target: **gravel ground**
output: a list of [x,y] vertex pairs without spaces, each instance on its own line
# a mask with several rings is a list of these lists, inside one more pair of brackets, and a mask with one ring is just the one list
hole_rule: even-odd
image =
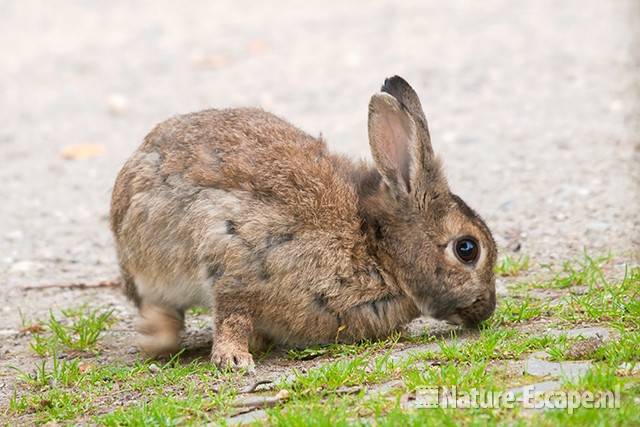
[[[440,2],[434,1],[324,2],[320,4],[227,1],[191,1],[187,6],[153,1],[88,3],[78,2],[0,2],[0,181],[0,359],[4,366],[32,363],[26,340],[11,338],[20,325],[19,309],[30,318],[45,316],[48,309],[74,305],[84,301],[117,306],[125,322],[109,339],[114,343],[130,341],[127,328],[134,311],[116,290],[84,291],[59,290],[25,291],[24,286],[52,283],[93,282],[118,276],[108,219],[110,189],[121,165],[154,124],[174,114],[212,107],[259,105],[286,118],[314,135],[322,132],[331,148],[357,157],[368,156],[366,121],[368,99],[387,75],[400,74],[410,81],[421,95],[430,124],[435,150],[443,157],[452,187],[486,218],[503,250],[519,250],[539,263],[571,259],[587,248],[594,254],[610,250],[624,260],[639,260],[640,244],[640,4],[637,0],[618,1]],[[10,387],[0,387],[0,400]]]

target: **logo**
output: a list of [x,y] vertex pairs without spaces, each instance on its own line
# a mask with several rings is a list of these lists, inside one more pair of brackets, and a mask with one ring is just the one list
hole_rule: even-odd
[[521,387],[518,391],[497,391],[481,389],[458,390],[457,386],[445,387],[417,387],[416,392],[415,407],[429,409],[438,408],[479,409],[494,409],[505,408],[510,409],[519,406],[528,409],[565,409],[571,415],[576,408],[601,409],[615,409],[620,408],[620,385],[616,386],[614,390],[591,392],[593,391],[563,390],[536,390],[535,385]]

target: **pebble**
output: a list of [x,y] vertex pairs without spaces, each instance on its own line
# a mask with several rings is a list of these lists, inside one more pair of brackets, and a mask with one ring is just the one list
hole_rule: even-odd
[[18,241],[23,239],[24,237],[24,232],[21,230],[13,230],[5,234],[6,239],[10,241]]
[[595,232],[608,230],[610,228],[610,224],[600,221],[594,221],[589,224],[588,229]]
[[127,112],[129,104],[128,98],[121,94],[112,94],[107,97],[106,102],[108,110],[111,114],[115,116],[119,116],[123,115]]
[[[457,136],[456,133],[449,131],[445,131],[442,135],[441,140],[442,138],[443,143],[451,143],[456,140]],[[496,164],[495,166],[500,166]]]
[[624,104],[621,100],[617,99],[616,99],[609,103],[609,110],[612,112],[616,112],[620,111],[624,108]]
[[290,392],[286,389],[282,389],[275,395],[276,399],[284,400],[288,400],[290,396]]
[[23,261],[19,261],[15,263],[10,267],[9,271],[12,273],[26,273],[32,271],[41,269],[43,267],[42,264],[32,261],[27,260]]
[[591,361],[575,361],[552,362],[543,360],[533,357],[529,357],[525,362],[525,373],[535,376],[561,376],[573,380],[581,377],[588,371],[591,366]]
[[508,200],[499,205],[499,209],[503,211],[507,211],[511,210],[514,204],[513,200]]
[[623,362],[618,368],[618,372],[621,374],[626,375],[630,375],[628,374],[634,375],[640,373],[640,366],[636,363]]
[[226,419],[225,424],[230,426],[235,425],[241,425],[250,424],[264,419],[267,417],[267,413],[264,409],[260,409],[249,412],[240,414]]
[[347,66],[351,68],[355,68],[359,66],[362,62],[362,56],[356,52],[355,51],[353,52],[348,52],[344,57],[344,61]]
[[569,337],[595,338],[599,338],[604,340],[609,339],[610,335],[609,329],[600,327],[584,327],[582,328],[578,328],[563,330],[550,329],[548,332],[549,335],[554,336],[558,336],[565,335]]

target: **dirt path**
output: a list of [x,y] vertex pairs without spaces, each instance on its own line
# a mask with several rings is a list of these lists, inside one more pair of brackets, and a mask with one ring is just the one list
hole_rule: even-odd
[[[20,2],[1,2],[0,27],[0,181],[0,401],[4,402],[14,381],[6,366],[29,366],[36,359],[28,348],[29,339],[18,335],[22,313],[30,319],[46,317],[48,310],[88,303],[115,307],[121,320],[107,338],[109,359],[132,360],[130,325],[134,311],[115,290],[23,290],[24,286],[50,283],[93,282],[118,276],[107,220],[111,185],[120,166],[154,124],[174,114],[211,107],[259,105],[283,116],[315,135],[321,131],[333,149],[357,156],[367,156],[366,109],[368,99],[387,75],[400,74],[415,85],[425,104],[435,148],[444,159],[452,187],[487,219],[501,247],[529,255],[537,264],[574,258],[586,247],[594,254],[610,250],[621,259],[639,259],[640,245],[640,4],[634,0],[611,2],[545,0],[513,6],[512,2],[337,2],[301,7],[295,2],[281,4],[195,1],[187,7],[152,2],[108,2],[91,9],[76,2],[44,3],[28,8]],[[287,365],[275,356],[267,365]]]

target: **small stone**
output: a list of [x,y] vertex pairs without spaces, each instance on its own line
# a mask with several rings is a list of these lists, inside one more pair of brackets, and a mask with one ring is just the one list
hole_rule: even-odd
[[124,115],[127,111],[129,105],[129,101],[124,95],[120,94],[112,94],[107,97],[106,102],[108,110],[111,114],[115,116],[119,116]]
[[617,370],[617,375],[622,376],[636,375],[636,374],[640,373],[640,366],[639,366],[635,363],[623,362],[625,363],[620,364],[620,365]]
[[513,252],[519,252],[522,248],[522,244],[519,242],[514,242],[508,245],[508,249],[512,251]]
[[525,362],[525,372],[530,375],[537,376],[554,376],[558,377],[563,376],[573,380],[581,377],[591,368],[591,362],[551,362],[543,360],[530,356]]
[[589,224],[589,230],[596,232],[600,232],[608,230],[611,226],[607,223],[599,221],[594,221]]
[[247,49],[250,54],[255,55],[261,54],[265,52],[268,48],[268,45],[262,40],[254,40],[248,44]]
[[362,57],[356,52],[349,52],[345,54],[344,59],[345,64],[349,67],[353,68],[357,67],[361,64],[362,60]]
[[286,389],[282,389],[276,394],[275,398],[281,400],[288,400],[290,397],[290,392]]
[[244,413],[243,413],[227,418],[225,424],[230,426],[237,425],[246,425],[260,421],[268,417],[268,415],[266,411],[262,409],[259,409]]
[[597,338],[595,339],[605,340],[609,339],[611,334],[609,329],[602,327],[580,327],[582,328],[577,328],[562,330],[553,329],[548,331],[549,334],[553,336],[558,336],[565,335],[568,337]]
[[514,204],[513,200],[507,200],[499,205],[499,209],[503,211],[507,211],[511,210]]
[[24,261],[20,261],[13,264],[10,268],[10,273],[26,273],[31,271],[38,270],[43,266],[36,262],[26,260]]
[[[101,144],[91,143],[83,143],[81,144],[72,144],[64,147],[61,153],[61,157],[66,160],[83,160],[91,158],[103,156],[106,152],[105,146]],[[67,216],[60,212],[56,212],[57,215],[62,214],[62,218]]]
[[616,112],[620,111],[624,108],[624,104],[621,100],[617,99],[614,100],[609,103],[609,110],[612,112]]
[[228,64],[230,60],[227,56],[220,54],[211,54],[197,53],[192,56],[192,61],[195,67],[205,69],[217,69],[222,67]]
[[585,340],[579,341],[572,346],[567,352],[566,355],[567,359],[571,360],[575,360],[586,359],[590,358],[595,351],[602,346],[603,342],[602,338],[598,336],[592,337]]
[[161,370],[161,368],[154,363],[153,363],[148,366],[148,370],[153,373],[159,373]]
[[15,241],[22,240],[24,237],[24,233],[20,230],[15,230],[8,232],[5,236],[7,240],[11,241]]
[[445,143],[451,143],[455,141],[457,137],[456,133],[455,133],[451,131],[445,131],[442,135],[442,141]]
[[78,366],[80,372],[83,373],[87,372],[93,368],[93,366],[91,363],[82,361],[84,362],[80,362]]

